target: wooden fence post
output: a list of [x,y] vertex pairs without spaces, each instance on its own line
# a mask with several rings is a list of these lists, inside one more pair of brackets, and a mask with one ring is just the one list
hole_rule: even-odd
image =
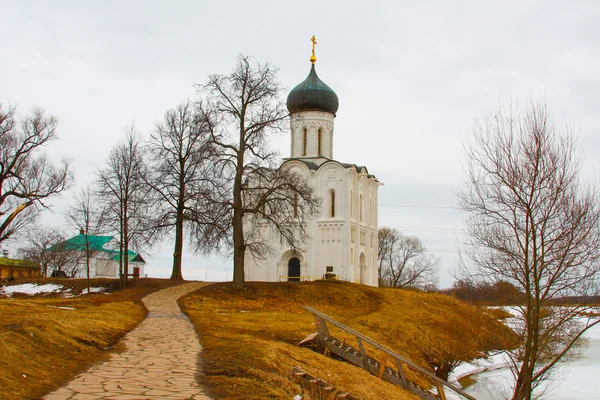
[[404,369],[404,364],[401,360],[397,359],[397,363],[399,374],[401,379],[402,385],[403,388],[406,389],[408,388],[408,383]]
[[358,337],[356,337],[358,343],[359,349],[361,353],[364,368],[369,372],[368,357],[364,348],[364,346],[361,339]]

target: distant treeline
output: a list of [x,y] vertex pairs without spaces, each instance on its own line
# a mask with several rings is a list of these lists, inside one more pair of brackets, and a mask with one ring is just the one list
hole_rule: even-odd
[[[484,305],[507,305],[524,304],[527,298],[525,294],[510,283],[505,281],[501,281],[494,283],[478,282],[463,280],[457,280],[451,288],[438,290],[439,292],[459,299],[470,303]],[[553,300],[547,304],[561,304],[565,305],[574,304],[582,305],[580,304],[600,305],[600,296],[568,296]]]

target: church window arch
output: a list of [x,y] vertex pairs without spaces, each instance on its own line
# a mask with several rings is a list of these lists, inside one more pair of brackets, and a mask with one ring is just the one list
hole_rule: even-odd
[[320,127],[318,130],[318,155],[321,156],[322,154],[322,130]]
[[304,128],[303,133],[303,155],[305,156],[307,155],[308,139],[308,133],[307,128]]
[[293,213],[293,218],[298,218],[298,193],[294,191],[292,199]]
[[360,198],[359,210],[360,212],[360,222],[363,222],[363,196],[361,193]]
[[333,218],[335,217],[335,190],[331,189],[333,190],[330,190],[330,217]]

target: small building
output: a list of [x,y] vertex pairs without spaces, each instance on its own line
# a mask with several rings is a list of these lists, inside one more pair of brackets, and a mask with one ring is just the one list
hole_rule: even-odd
[[[80,234],[65,241],[57,244],[49,248],[48,251],[67,251],[76,253],[77,257],[73,257],[73,262],[77,264],[69,267],[72,270],[74,266],[76,271],[74,278],[83,278],[87,277],[86,255],[86,235],[89,246],[90,256],[90,278],[119,278],[120,272],[119,266],[120,264],[119,245],[117,240],[112,236],[104,236],[90,235],[80,232]],[[128,272],[135,277],[139,277],[144,276],[144,272],[145,260],[137,253],[129,250],[128,255]]]
[[4,279],[25,278],[30,278],[40,276],[40,266],[36,264],[26,260],[3,257],[4,258],[0,258],[0,278]]

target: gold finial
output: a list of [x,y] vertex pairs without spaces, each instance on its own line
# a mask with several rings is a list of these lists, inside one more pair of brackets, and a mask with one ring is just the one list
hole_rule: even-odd
[[312,54],[310,58],[310,61],[313,65],[317,60],[317,59],[315,55],[315,45],[317,44],[316,37],[313,35],[311,39],[312,45]]

